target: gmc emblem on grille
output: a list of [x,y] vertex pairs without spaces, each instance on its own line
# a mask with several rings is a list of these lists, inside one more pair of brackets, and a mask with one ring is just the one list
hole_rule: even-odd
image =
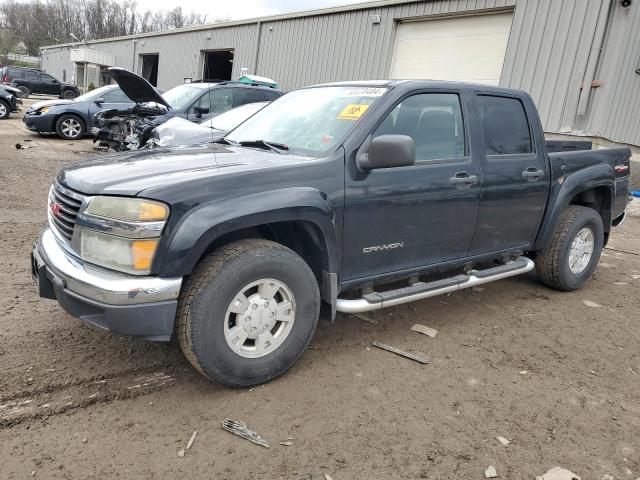
[[60,215],[61,208],[59,204],[55,203],[52,203],[50,208],[53,215],[57,217],[61,216]]

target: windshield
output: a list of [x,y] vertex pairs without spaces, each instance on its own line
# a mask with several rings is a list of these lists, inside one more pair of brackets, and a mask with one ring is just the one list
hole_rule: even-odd
[[181,109],[186,106],[191,104],[197,97],[205,91],[201,88],[187,84],[174,87],[162,94],[162,96],[173,109]]
[[115,87],[111,85],[100,87],[92,90],[79,96],[74,99],[77,101],[81,101],[90,100],[94,98],[97,99],[104,95],[104,94]]
[[330,86],[303,89],[291,92],[279,98],[247,120],[225,137],[232,142],[249,142],[260,140],[272,143],[286,145],[292,152],[314,156],[319,156],[338,145],[351,127],[365,114],[370,105],[387,92],[386,88],[353,87],[349,86]]
[[233,129],[248,118],[267,105],[269,102],[260,102],[243,105],[223,113],[211,119],[206,120],[200,124],[216,130],[227,132]]

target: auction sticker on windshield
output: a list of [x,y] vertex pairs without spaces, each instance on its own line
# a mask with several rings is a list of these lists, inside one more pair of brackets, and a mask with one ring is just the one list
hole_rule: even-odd
[[353,88],[346,91],[342,96],[345,97],[379,97],[383,95],[387,90],[386,88]]
[[368,109],[369,105],[367,104],[348,104],[342,111],[338,116],[337,119],[346,120],[352,120],[354,121],[359,119],[364,113]]

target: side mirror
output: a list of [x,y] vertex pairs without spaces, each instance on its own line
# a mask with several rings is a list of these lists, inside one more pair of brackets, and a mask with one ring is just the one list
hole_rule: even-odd
[[197,116],[201,117],[204,114],[208,114],[209,112],[209,107],[207,107],[197,106],[196,108],[195,106],[195,111],[197,115]]
[[100,105],[105,102],[104,98],[101,97],[99,98],[94,101],[96,103],[94,104]]
[[408,166],[415,164],[415,144],[412,137],[405,135],[382,135],[371,140],[367,153],[360,154],[357,158],[357,165],[362,170],[367,170]]

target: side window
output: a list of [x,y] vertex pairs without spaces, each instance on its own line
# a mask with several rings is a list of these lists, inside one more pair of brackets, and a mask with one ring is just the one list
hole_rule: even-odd
[[479,95],[477,100],[484,136],[485,151],[487,155],[501,155],[531,153],[533,151],[529,125],[523,105],[518,99],[486,95]]
[[55,81],[54,77],[51,76],[47,74],[42,73],[41,76],[41,80],[48,83],[54,83]]
[[278,92],[270,90],[262,89],[261,91],[263,96],[266,101],[273,101],[280,97],[282,95]]
[[407,135],[414,139],[416,151],[416,160],[429,160],[459,158],[465,156],[465,134],[460,100],[457,94],[434,94],[416,94],[405,99],[392,110],[374,132],[373,137],[390,134]]
[[117,88],[107,92],[103,96],[105,103],[133,103],[133,101],[126,96],[119,88]]
[[10,70],[11,74],[11,78],[14,79],[23,79],[24,77],[24,70],[16,69],[12,69]]
[[250,88],[234,88],[233,94],[234,106],[238,106],[243,105],[249,103],[262,102],[263,98],[259,90]]
[[188,112],[190,114],[195,114],[199,113],[195,110],[198,108],[207,108],[210,114],[211,112],[210,95],[211,91],[207,91],[207,92],[200,96],[196,102],[191,106]]
[[233,89],[229,88],[215,88],[209,91],[210,113],[221,113],[226,111],[232,108],[234,104],[233,99],[234,96]]
[[26,71],[26,79],[29,80],[34,81],[38,81],[40,80],[40,76],[37,72],[33,71]]

